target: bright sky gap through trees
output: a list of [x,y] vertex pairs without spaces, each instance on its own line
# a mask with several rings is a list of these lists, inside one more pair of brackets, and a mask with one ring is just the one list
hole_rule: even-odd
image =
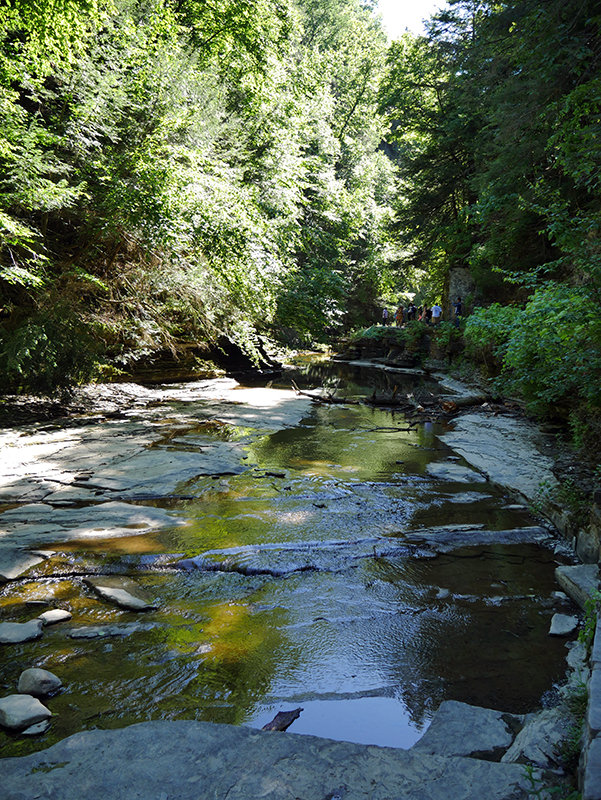
[[407,29],[416,35],[423,35],[424,31],[423,20],[427,20],[434,13],[446,5],[444,0],[379,0],[377,8],[390,39],[398,39]]

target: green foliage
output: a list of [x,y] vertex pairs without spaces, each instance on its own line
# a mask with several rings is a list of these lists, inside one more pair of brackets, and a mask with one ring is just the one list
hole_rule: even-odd
[[442,321],[431,328],[431,335],[438,346],[443,349],[448,349],[452,342],[457,342],[461,340],[462,336],[462,332],[452,323],[446,321]]
[[390,161],[379,151],[383,123],[374,111],[387,40],[372,10],[357,0],[343,2],[218,0],[211,4],[170,0],[113,0],[110,4],[17,0],[0,12],[0,301],[12,331],[55,293],[80,293],[85,302],[77,308],[91,320],[110,357],[124,358],[128,349],[177,346],[176,337],[213,338],[226,331],[252,352],[256,331],[293,324],[309,342],[368,319],[386,271],[385,226],[394,185]]
[[519,392],[534,410],[542,410],[554,403],[560,403],[580,397],[594,404],[599,400],[597,388],[601,373],[601,332],[596,311],[585,288],[561,286],[550,283],[536,290],[523,309],[494,305],[486,309],[479,309],[466,320],[465,334],[473,353],[485,352],[487,348],[503,359],[503,372],[497,383],[500,389]]
[[89,331],[73,313],[71,309],[58,306],[29,318],[12,331],[0,330],[0,369],[8,383],[15,391],[24,391],[46,395],[65,394],[76,384],[91,378],[95,373],[94,343]]

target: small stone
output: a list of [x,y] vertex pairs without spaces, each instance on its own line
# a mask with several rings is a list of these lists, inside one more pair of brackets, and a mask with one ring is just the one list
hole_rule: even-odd
[[579,622],[577,617],[560,614],[554,614],[551,621],[551,625],[549,633],[550,636],[568,636],[574,632],[578,626]]
[[47,695],[56,691],[62,686],[61,680],[54,674],[46,670],[38,668],[30,668],[21,673],[18,684],[18,692],[36,697]]
[[42,621],[44,626],[50,625],[69,620],[72,618],[72,614],[66,610],[60,609],[54,609],[41,613],[38,618]]
[[8,696],[0,699],[0,725],[15,730],[22,730],[51,717],[52,713],[38,700],[28,695],[17,694]]
[[24,623],[6,622],[0,624],[0,644],[15,644],[30,641],[41,638],[43,625],[41,620],[35,619]]

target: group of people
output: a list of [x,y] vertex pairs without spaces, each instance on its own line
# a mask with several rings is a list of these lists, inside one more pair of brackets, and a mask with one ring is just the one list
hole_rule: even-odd
[[[395,326],[400,327],[410,321],[415,320],[424,322],[428,325],[437,325],[442,319],[442,307],[437,303],[430,307],[426,305],[416,307],[412,302],[407,306],[400,305],[394,314]],[[458,296],[456,302],[451,303],[454,313],[454,325],[459,328],[460,321],[462,314],[462,304],[461,297]],[[382,324],[388,326],[391,322],[391,317],[388,309],[384,307],[382,313]]]

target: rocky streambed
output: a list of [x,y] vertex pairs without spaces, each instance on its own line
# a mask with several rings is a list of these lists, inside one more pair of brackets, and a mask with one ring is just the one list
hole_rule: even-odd
[[[32,668],[53,674],[61,684],[40,698],[52,714],[44,730],[4,724],[0,736],[3,757],[44,749],[76,731],[108,731],[147,721],[227,722],[260,728],[282,708],[304,707],[291,730],[360,743],[424,748],[435,710],[481,706],[511,715],[511,736],[500,744],[472,746],[471,754],[428,751],[428,757],[467,757],[484,750],[496,761],[509,749],[532,711],[553,704],[557,685],[566,679],[566,645],[574,641],[580,612],[555,582],[555,567],[571,557],[553,531],[531,516],[525,502],[551,467],[538,433],[518,419],[475,413],[448,427],[424,425],[408,430],[401,415],[362,406],[319,407],[285,387],[245,388],[225,379],[169,387],[109,386],[88,389],[77,414],[50,422],[6,428],[0,436],[0,573],[4,581],[0,598],[1,680],[5,696],[18,695],[21,675]],[[327,382],[357,399],[369,393],[376,378],[361,367],[319,365],[294,375],[301,388]],[[413,393],[449,391],[417,374],[387,376]],[[555,615],[574,618],[572,624],[549,636]]]

